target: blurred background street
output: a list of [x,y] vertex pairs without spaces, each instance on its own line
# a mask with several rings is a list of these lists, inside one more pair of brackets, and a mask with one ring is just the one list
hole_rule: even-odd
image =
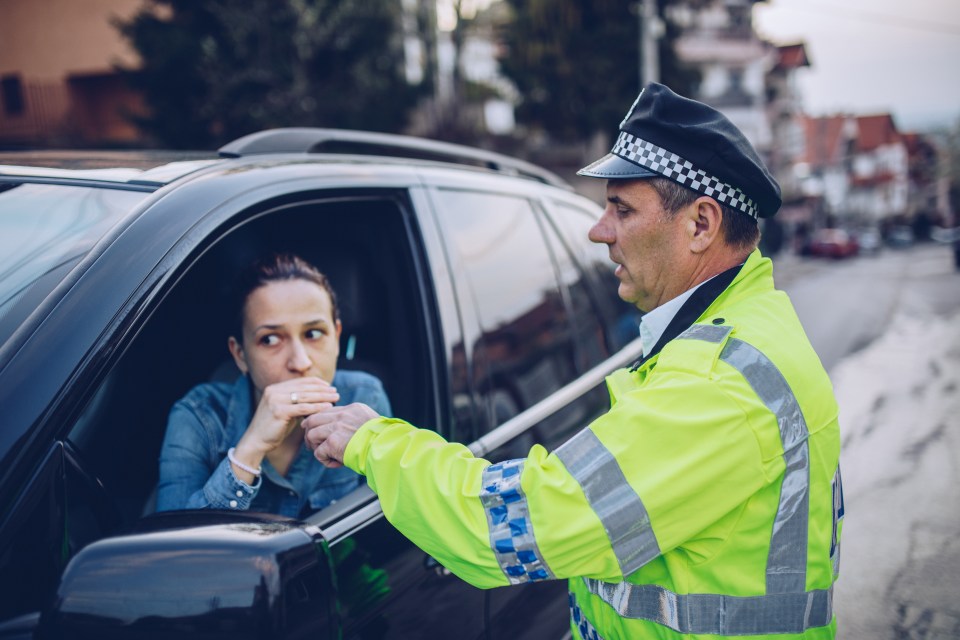
[[846,511],[841,558],[841,575],[835,601],[840,639],[851,640],[866,638],[922,638],[951,639],[960,637],[960,548],[956,533],[960,528],[960,383],[960,275],[954,269],[949,247],[930,244],[837,264],[802,258],[775,261],[777,283],[790,295],[814,345],[832,378],[840,407],[842,442],[841,463],[845,493]]

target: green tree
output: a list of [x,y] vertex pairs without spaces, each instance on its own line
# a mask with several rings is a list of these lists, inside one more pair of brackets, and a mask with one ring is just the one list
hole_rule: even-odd
[[318,126],[393,131],[401,131],[418,96],[418,88],[409,86],[404,77],[400,3],[395,0],[366,0],[354,3],[341,0],[149,0],[148,5],[128,22],[116,24],[142,58],[139,68],[123,70],[133,86],[143,93],[150,114],[134,119],[137,124],[160,143],[176,148],[203,148],[217,145],[253,131],[283,126]]
[[[611,132],[639,91],[639,2],[631,0],[508,0],[515,18],[505,27],[504,40],[507,51],[501,62],[504,73],[514,82],[523,98],[517,109],[517,118],[520,123],[542,129],[561,140],[582,140],[598,131]],[[667,29],[659,45],[661,81],[677,91],[688,95],[696,76],[677,65],[672,46],[677,30],[662,16],[669,0],[658,0],[658,9]]]

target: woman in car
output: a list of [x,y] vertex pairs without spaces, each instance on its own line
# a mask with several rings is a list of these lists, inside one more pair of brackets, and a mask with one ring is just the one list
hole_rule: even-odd
[[251,265],[237,280],[235,297],[236,323],[227,346],[242,375],[235,383],[214,382],[197,385],[172,407],[160,456],[157,510],[208,508],[261,511],[297,518],[326,506],[362,483],[362,477],[346,468],[328,469],[314,462],[311,451],[304,446],[300,420],[337,403],[365,402],[384,414],[392,411],[379,379],[364,372],[336,370],[341,329],[336,296],[326,277],[311,264],[291,254],[274,254]]

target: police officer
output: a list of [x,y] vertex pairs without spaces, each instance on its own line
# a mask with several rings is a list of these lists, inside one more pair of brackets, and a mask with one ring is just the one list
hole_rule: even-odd
[[586,639],[707,637],[834,638],[832,586],[837,576],[843,507],[838,465],[839,443],[838,411],[830,382],[786,295],[774,289],[771,262],[757,252],[758,219],[773,216],[781,205],[779,187],[741,132],[718,111],[652,83],[643,90],[623,121],[612,152],[582,170],[579,174],[607,180],[607,208],[590,232],[591,240],[608,245],[622,297],[642,310],[643,357],[634,366],[608,376],[611,409],[552,453],[535,445],[526,458],[491,464],[435,434],[395,419],[382,418],[363,405],[351,405],[311,416],[304,423],[307,443],[327,466],[345,465],[367,476],[389,522],[457,575],[480,588],[568,577],[573,634]]

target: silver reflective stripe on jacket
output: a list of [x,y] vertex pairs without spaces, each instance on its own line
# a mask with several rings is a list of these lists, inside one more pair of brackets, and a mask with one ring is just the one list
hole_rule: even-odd
[[649,620],[684,634],[742,635],[773,634],[798,634],[810,628],[826,626],[832,619],[832,589],[793,593],[771,594],[761,596],[743,597],[715,594],[677,594],[657,585],[637,585],[623,582],[616,584],[590,579],[584,579],[588,589],[615,609],[622,617]]
[[[774,520],[766,571],[766,594],[761,596],[739,597],[720,594],[677,594],[656,585],[635,585],[627,582],[607,583],[590,579],[584,580],[590,592],[600,597],[624,617],[652,620],[682,633],[733,635],[773,633],[800,633],[808,628],[828,625],[832,619],[832,589],[805,592],[809,499],[809,451],[807,425],[794,395],[777,367],[757,349],[739,339],[729,339],[721,350],[720,359],[740,372],[764,404],[777,418],[784,453],[785,469],[777,512]],[[731,330],[729,326],[695,325],[676,338],[699,340],[719,344],[726,340]],[[643,536],[653,535],[644,510]]]
[[539,551],[529,515],[527,500],[521,486],[521,478],[524,460],[509,460],[488,466],[483,473],[480,497],[486,514],[490,536],[490,543],[501,568],[511,584],[549,579],[555,577]]
[[584,429],[556,450],[556,454],[580,485],[593,510],[600,519],[609,538],[623,575],[628,575],[660,554],[660,550],[651,526],[648,514],[640,498],[629,484],[615,458],[590,429]]
[[809,505],[809,450],[807,425],[794,395],[779,370],[756,348],[740,340],[732,339],[724,347],[720,359],[737,369],[744,377],[767,408],[777,417],[784,454],[785,468],[778,508],[774,523],[766,571],[767,594],[803,592],[805,588]]

